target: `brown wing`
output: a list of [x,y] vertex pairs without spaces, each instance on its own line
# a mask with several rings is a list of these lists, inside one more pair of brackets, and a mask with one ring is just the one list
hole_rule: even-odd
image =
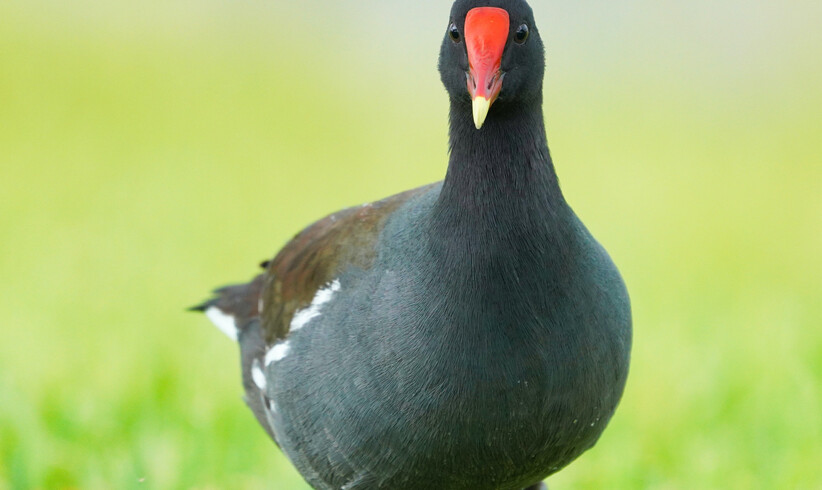
[[412,197],[423,193],[432,186],[424,186],[369,204],[345,209],[317,221],[295,236],[268,265],[261,297],[263,306],[261,321],[264,339],[269,345],[288,336],[290,322],[296,311],[309,305],[318,290],[335,279],[345,269],[352,266],[367,269],[371,266],[375,257],[375,245],[388,217],[400,206]]

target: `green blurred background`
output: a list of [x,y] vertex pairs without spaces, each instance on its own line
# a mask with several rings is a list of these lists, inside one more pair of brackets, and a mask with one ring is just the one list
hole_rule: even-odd
[[[3,0],[0,4],[0,465],[0,488],[307,488],[242,404],[236,348],[203,317],[182,312],[219,284],[246,279],[302,226],[329,212],[439,179],[445,174],[447,100],[435,70],[450,1],[233,1],[202,0],[92,1]],[[817,1],[531,1],[548,51],[545,109],[549,142],[567,199],[620,266],[632,296],[636,327],[632,371],[621,407],[597,446],[549,481],[553,490],[596,488],[822,488],[822,3]]]

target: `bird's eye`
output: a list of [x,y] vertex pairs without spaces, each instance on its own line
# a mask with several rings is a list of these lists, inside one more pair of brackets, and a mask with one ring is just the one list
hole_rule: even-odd
[[461,36],[459,31],[455,24],[451,23],[449,27],[449,35],[451,39],[454,43],[459,43],[461,39]]
[[514,36],[514,39],[517,44],[524,44],[529,36],[529,27],[525,24],[521,24],[517,29]]

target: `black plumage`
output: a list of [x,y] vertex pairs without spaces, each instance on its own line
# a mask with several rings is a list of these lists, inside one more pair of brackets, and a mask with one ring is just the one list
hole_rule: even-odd
[[251,284],[218,290],[218,297],[200,306],[216,323],[233,322],[240,343],[246,398],[256,417],[313,487],[320,489],[523,489],[565,466],[596,442],[621,397],[627,375],[631,338],[630,305],[622,279],[609,257],[568,206],[560,190],[547,145],[541,108],[544,49],[529,6],[523,0],[459,0],[454,4],[440,54],[439,70],[450,99],[450,156],[445,180],[370,204],[340,211],[306,228],[277,255]]

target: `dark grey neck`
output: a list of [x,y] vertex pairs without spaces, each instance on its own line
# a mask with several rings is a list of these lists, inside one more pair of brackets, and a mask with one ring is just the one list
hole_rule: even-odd
[[522,227],[537,232],[546,226],[551,227],[550,219],[566,207],[548,150],[540,101],[519,107],[492,107],[484,126],[478,131],[474,126],[470,106],[461,101],[452,100],[450,112],[450,156],[447,174],[432,218],[436,227],[444,227],[441,232],[448,230],[472,234],[481,234],[489,239],[502,234],[509,234]]
[[490,310],[488,305],[508,305],[504,311],[510,313],[512,306],[543,299],[546,285],[567,275],[564,271],[572,247],[574,218],[561,193],[548,150],[540,104],[527,107],[493,107],[482,129],[475,129],[470,108],[453,101],[450,116],[450,161],[445,181],[429,218],[428,237],[425,258],[431,283],[424,286],[435,295],[433,301],[450,316],[453,325],[446,330],[461,331],[462,327],[491,330],[512,319],[498,317],[504,309]]

